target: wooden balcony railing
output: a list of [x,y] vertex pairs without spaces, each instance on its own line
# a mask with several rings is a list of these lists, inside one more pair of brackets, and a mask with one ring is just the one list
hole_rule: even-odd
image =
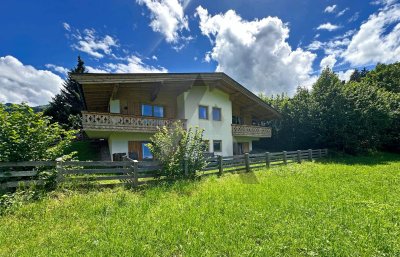
[[[158,127],[172,127],[173,123],[179,119],[170,119],[151,117],[140,117],[129,115],[118,114],[110,113],[82,112],[82,125],[84,130],[112,131],[138,132],[149,133],[153,133],[157,131]],[[186,128],[186,120],[180,120],[184,128]]]
[[244,125],[232,124],[232,135],[235,136],[257,137],[262,138],[266,138],[271,137],[271,128],[269,127],[256,126],[248,125]]

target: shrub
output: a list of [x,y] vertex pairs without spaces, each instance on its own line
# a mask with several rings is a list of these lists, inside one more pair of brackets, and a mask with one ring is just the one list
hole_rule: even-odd
[[70,144],[74,138],[76,131],[67,131],[62,128],[56,123],[50,123],[50,118],[40,113],[35,113],[28,105],[24,104],[19,105],[14,104],[9,107],[0,104],[0,161],[10,162],[17,161],[29,161],[54,160],[63,155],[64,151]]
[[190,129],[186,131],[183,127],[181,122],[174,122],[172,130],[165,127],[160,128],[158,132],[151,138],[151,142],[148,146],[152,153],[154,158],[160,162],[166,175],[172,178],[176,178],[185,176],[185,161],[188,169],[188,175],[192,177],[194,176],[196,171],[203,169],[206,165],[206,158],[204,154],[206,147],[203,138],[203,130],[198,128]]

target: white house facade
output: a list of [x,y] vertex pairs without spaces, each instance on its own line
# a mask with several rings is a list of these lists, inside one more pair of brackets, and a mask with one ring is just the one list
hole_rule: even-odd
[[82,112],[82,121],[83,129],[90,138],[102,138],[107,140],[111,159],[117,156],[126,155],[139,160],[152,158],[151,154],[146,145],[159,127],[164,126],[170,127],[178,119],[186,129],[197,126],[204,129],[204,137],[209,146],[209,152],[219,155],[228,156],[250,152],[252,148],[252,142],[261,138],[271,137],[271,129],[265,126],[265,121],[278,118],[279,114],[260,99],[238,83],[223,73],[179,73],[159,74],[155,73],[147,74],[85,74],[73,74],[73,78],[80,83],[87,110]]

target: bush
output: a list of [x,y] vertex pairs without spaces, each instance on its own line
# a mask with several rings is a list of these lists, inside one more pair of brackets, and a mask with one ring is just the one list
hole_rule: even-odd
[[24,104],[19,105],[14,104],[9,107],[0,104],[0,161],[10,162],[23,161],[30,161],[53,160],[63,155],[64,151],[70,144],[74,138],[76,131],[67,131],[62,128],[56,123],[50,123],[50,118],[40,113],[35,113],[28,105]]
[[190,128],[187,132],[180,122],[174,122],[172,130],[165,127],[160,128],[158,132],[151,138],[151,142],[148,146],[152,153],[154,158],[160,162],[166,175],[171,178],[177,178],[185,176],[185,169],[184,165],[185,160],[188,170],[188,175],[192,177],[195,176],[195,172],[203,169],[206,165],[206,158],[204,154],[206,147],[203,138],[203,130],[196,127],[195,129]]

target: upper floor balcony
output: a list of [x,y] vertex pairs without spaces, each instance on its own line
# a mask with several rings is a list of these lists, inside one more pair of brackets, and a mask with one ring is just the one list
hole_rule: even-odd
[[232,124],[232,135],[235,136],[255,137],[262,138],[267,138],[271,137],[272,132],[270,127],[257,126],[251,125],[246,125]]
[[186,127],[186,120],[172,119],[151,117],[147,117],[128,115],[110,113],[90,112],[82,112],[82,125],[84,130],[101,131],[109,131],[132,132],[153,133],[157,132],[158,128],[165,126],[169,128],[172,128],[174,121],[180,121],[185,129]]

